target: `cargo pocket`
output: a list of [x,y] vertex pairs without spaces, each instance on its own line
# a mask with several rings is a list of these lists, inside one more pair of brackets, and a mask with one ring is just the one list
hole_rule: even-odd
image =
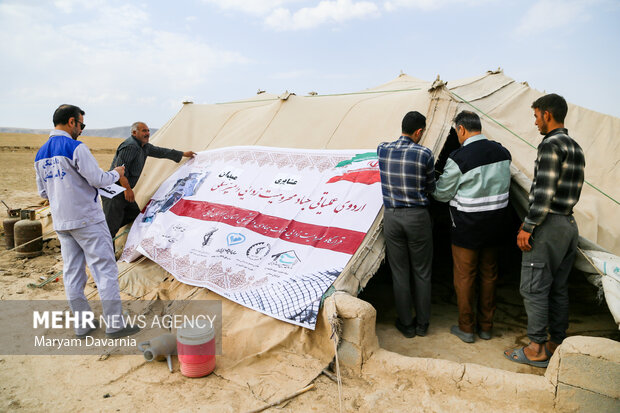
[[544,290],[547,280],[545,280],[545,263],[533,262],[524,262],[522,265],[520,290],[525,293],[535,293]]

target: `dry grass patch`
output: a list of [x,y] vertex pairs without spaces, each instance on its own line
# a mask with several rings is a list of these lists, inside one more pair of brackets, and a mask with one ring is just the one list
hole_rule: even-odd
[[[48,139],[48,135],[27,134],[7,133],[0,133],[0,151],[8,151],[13,152],[38,150]],[[125,139],[119,138],[95,137],[79,137],[79,140],[85,143],[93,153],[114,153],[118,145]]]

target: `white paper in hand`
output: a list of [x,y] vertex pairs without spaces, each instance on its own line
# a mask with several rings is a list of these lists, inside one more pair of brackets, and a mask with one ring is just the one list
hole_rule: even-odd
[[115,184],[112,184],[107,186],[99,188],[98,191],[100,195],[107,198],[111,198],[124,191],[125,191],[125,188],[119,185]]

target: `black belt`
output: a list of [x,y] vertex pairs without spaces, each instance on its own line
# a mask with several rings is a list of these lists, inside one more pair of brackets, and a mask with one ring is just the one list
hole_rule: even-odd
[[390,207],[389,207],[384,208],[390,210],[403,209],[424,209],[428,207],[425,205],[415,205],[413,206],[408,206]]

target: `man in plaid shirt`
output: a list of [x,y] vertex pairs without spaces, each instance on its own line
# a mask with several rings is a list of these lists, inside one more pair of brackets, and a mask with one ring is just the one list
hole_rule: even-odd
[[566,336],[568,325],[568,277],[576,255],[578,236],[578,227],[572,214],[574,205],[578,202],[584,180],[585,157],[582,149],[569,135],[564,126],[564,119],[568,109],[566,101],[560,95],[550,94],[537,99],[533,104],[536,125],[544,137],[539,146],[529,198],[529,210],[517,237],[517,244],[523,252],[520,290],[528,317],[528,333],[531,343],[526,347],[503,352],[509,360],[539,367],[547,367],[550,357]]
[[[426,336],[430,318],[430,305],[432,258],[433,253],[431,220],[428,209],[429,201],[428,195],[435,189],[434,160],[431,150],[418,144],[426,127],[426,118],[416,110],[406,114],[402,122],[402,135],[397,141],[381,143],[377,149],[384,204],[384,230],[387,258],[391,269],[396,308],[398,315],[396,326],[405,337]],[[411,317],[412,298],[410,284],[411,275],[414,279],[416,318]]]

